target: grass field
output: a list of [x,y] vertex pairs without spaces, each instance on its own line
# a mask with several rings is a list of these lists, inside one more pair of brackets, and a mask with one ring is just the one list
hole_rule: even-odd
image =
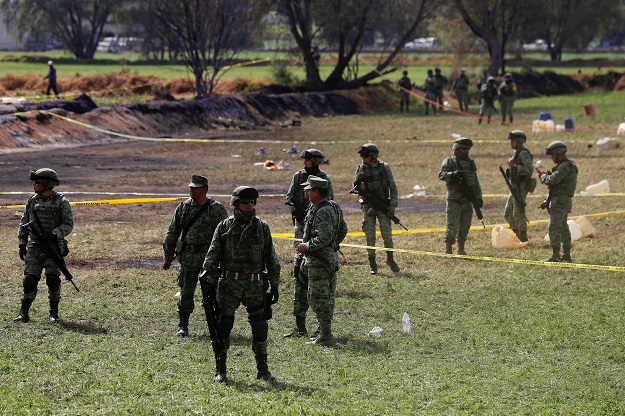
[[[212,382],[214,363],[199,304],[191,320],[191,337],[176,339],[175,272],[160,270],[163,237],[176,203],[73,208],[77,224],[70,239],[69,263],[81,292],[64,283],[60,325],[47,324],[46,285],[41,281],[29,324],[13,324],[21,293],[21,269],[15,236],[18,222],[8,210],[1,210],[0,243],[4,255],[0,273],[5,277],[0,283],[0,413],[10,415],[177,414],[394,415],[625,415],[625,283],[623,272],[514,263],[514,259],[539,260],[549,256],[545,222],[529,227],[530,246],[521,250],[496,250],[490,243],[490,231],[472,230],[466,247],[472,259],[445,258],[442,232],[412,232],[394,236],[401,273],[391,274],[379,253],[381,275],[370,277],[363,248],[344,247],[337,293],[335,328],[338,344],[331,349],[306,346],[301,339],[281,337],[292,328],[290,241],[276,238],[275,245],[283,265],[281,295],[270,324],[269,368],[279,381],[270,384],[256,380],[249,330],[242,309],[238,310],[228,365],[231,382],[225,385]],[[255,136],[265,138],[267,156],[289,160],[293,170],[259,174],[254,153],[259,143],[146,145],[141,157],[154,157],[168,153],[192,160],[199,154],[242,156],[219,164],[190,163],[152,172],[109,172],[110,181],[145,184],[146,176],[184,184],[191,172],[208,172],[212,189],[234,180],[270,189],[278,184],[285,192],[299,160],[281,153],[288,143],[315,143],[332,161],[324,169],[331,175],[351,232],[361,231],[357,202],[346,194],[359,159],[355,149],[365,141],[379,144],[382,159],[392,166],[400,195],[408,195],[416,184],[426,187],[427,197],[401,199],[397,214],[411,231],[445,227],[444,184],[436,178],[442,160],[451,153],[454,132],[476,140],[472,153],[485,195],[484,217],[488,226],[504,222],[505,185],[497,169],[512,152],[506,139],[510,126],[478,125],[474,119],[446,112],[434,118],[391,111],[385,113],[303,120],[303,128],[271,130]],[[577,263],[625,267],[625,223],[621,215],[591,215],[623,211],[625,149],[598,150],[595,141],[614,134],[624,115],[622,93],[519,100],[515,119],[529,135],[528,146],[547,168],[553,165],[541,150],[552,140],[566,141],[570,156],[579,166],[578,190],[608,178],[613,196],[575,196],[572,216],[588,215],[598,236],[574,242],[573,258]],[[542,111],[550,111],[558,123],[573,116],[577,133],[530,133],[528,126]],[[261,196],[257,210],[277,234],[291,231],[288,210],[270,210]],[[547,220],[547,214],[536,206],[548,193],[541,184],[528,201],[527,215],[531,221]],[[412,336],[402,333],[400,320],[405,311],[412,317]],[[583,104],[593,102],[598,110],[594,117],[584,116]],[[375,325],[385,329],[380,339],[367,334]],[[346,244],[364,244],[364,237],[347,237]],[[505,261],[489,261],[478,257],[495,257]],[[108,191],[100,183],[94,189]]]

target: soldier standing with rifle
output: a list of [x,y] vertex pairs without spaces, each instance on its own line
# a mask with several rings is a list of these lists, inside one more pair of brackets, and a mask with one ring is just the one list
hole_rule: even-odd
[[[23,293],[20,312],[13,321],[26,323],[30,321],[29,310],[37,294],[37,286],[44,268],[46,272],[46,283],[48,287],[49,303],[49,321],[57,324],[60,320],[58,310],[59,303],[61,296],[61,285],[60,274],[65,266],[61,256],[60,262],[51,255],[55,253],[65,256],[69,252],[65,238],[72,231],[74,224],[72,212],[69,202],[64,195],[52,190],[60,183],[57,173],[53,170],[46,167],[30,173],[35,195],[31,196],[26,204],[18,232],[19,250],[20,259],[25,262],[23,284]],[[30,226],[32,221],[36,224],[35,228],[39,231],[37,236]],[[46,244],[53,248],[54,252],[48,252]],[[71,280],[71,275],[66,276],[67,280]]]
[[528,241],[527,230],[527,219],[525,213],[526,200],[528,192],[533,192],[536,186],[536,179],[532,178],[533,170],[533,156],[529,150],[523,146],[527,140],[525,132],[519,130],[515,130],[508,133],[508,140],[510,140],[510,145],[514,152],[513,156],[507,160],[508,168],[504,176],[510,181],[511,187],[504,211],[504,216],[510,227],[519,238],[522,243]]
[[[307,183],[308,179],[311,175],[324,179],[328,182],[327,198],[333,199],[333,190],[331,181],[327,173],[321,170],[320,167],[324,160],[324,156],[320,150],[311,148],[303,151],[299,157],[304,160],[304,168],[296,172],[293,177],[289,188],[286,195],[286,200],[285,204],[290,206],[294,229],[294,235],[297,240],[293,242],[293,247],[297,248],[301,241],[304,231],[304,221],[310,202],[306,199],[302,184]],[[309,306],[306,298],[307,288],[298,284],[298,271],[302,258],[296,250],[295,257],[294,280],[294,302],[293,311],[296,321],[296,329],[293,333],[297,336],[307,336],[307,332],[305,326],[305,316]],[[300,288],[304,290],[300,294]]]
[[[367,246],[376,246],[376,220],[377,219],[385,248],[393,248],[391,217],[395,217],[395,213],[398,203],[398,192],[390,166],[379,159],[379,151],[377,146],[371,142],[359,147],[358,152],[362,160],[356,171],[352,191],[360,195],[361,208],[363,213],[362,230],[365,234]],[[368,248],[368,258],[370,266],[370,273],[375,275],[379,272],[376,260],[376,250]],[[394,259],[393,251],[387,251],[387,258],[386,263],[395,274],[401,270]]]
[[[269,381],[276,379],[268,370],[267,358],[268,316],[266,311],[270,311],[269,305],[277,302],[279,297],[280,263],[274,248],[270,229],[267,223],[256,216],[255,204],[259,196],[257,189],[247,186],[239,186],[232,192],[231,203],[234,208],[234,215],[220,222],[215,232],[203,265],[204,271],[200,278],[206,280],[206,291],[216,298],[219,308],[217,325],[225,347],[216,364],[215,381],[226,382],[226,361],[236,310],[242,304],[246,307],[248,320],[252,331],[252,348],[255,355],[257,370],[257,378]],[[271,289],[270,294],[265,294],[269,285]]]
[[[576,188],[577,182],[578,169],[575,163],[567,158],[567,146],[562,141],[554,141],[545,148],[545,155],[550,155],[556,165],[551,172],[545,172],[537,169],[540,182],[549,187],[549,197],[539,206],[549,212],[549,223],[548,227],[552,256],[544,261],[548,262],[572,262],[571,253],[571,236],[567,221],[568,215],[572,210],[573,203],[572,199]],[[560,258],[560,246],[564,252]]]
[[164,255],[163,269],[168,270],[171,266],[173,260],[176,256],[180,264],[180,272],[178,276],[178,284],[181,290],[177,305],[179,320],[177,336],[188,336],[189,315],[194,311],[194,295],[202,265],[212,239],[215,228],[222,220],[228,217],[227,211],[221,203],[207,196],[208,180],[205,176],[192,175],[189,187],[190,198],[178,205],[171,221],[163,243]]
[[478,124],[481,124],[484,115],[487,117],[487,124],[490,124],[492,115],[498,113],[494,105],[495,98],[499,97],[498,96],[498,92],[494,77],[488,75],[487,82],[480,87],[480,103]]
[[[337,203],[327,198],[329,184],[327,180],[310,175],[303,188],[307,197],[314,207],[308,211],[305,222],[304,237],[297,249],[304,257],[299,274],[296,278],[296,285],[301,286],[299,293],[303,298],[300,303],[309,302],[317,317],[319,332],[307,344],[326,346],[334,346],[334,338],[331,327],[333,319],[335,302],[335,293],[337,280],[336,273],[338,269],[338,255],[339,245],[347,235],[347,226],[344,219],[342,210]],[[303,309],[303,317],[296,315],[298,322],[298,330],[301,324],[305,333],[305,314],[307,310]]]
[[482,193],[477,174],[477,168],[474,161],[469,158],[469,152],[473,145],[472,140],[460,136],[453,144],[454,155],[444,159],[439,174],[439,179],[445,181],[447,190],[446,201],[446,230],[445,234],[446,254],[452,254],[452,246],[457,240],[458,244],[458,254],[466,256],[465,245],[469,231],[474,208],[479,219],[481,213],[479,209],[483,206]]

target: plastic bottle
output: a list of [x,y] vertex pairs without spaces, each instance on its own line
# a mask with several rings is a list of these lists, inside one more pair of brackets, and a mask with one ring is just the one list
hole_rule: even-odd
[[402,321],[402,325],[404,333],[409,334],[411,334],[411,321],[409,315],[405,312],[403,315]]

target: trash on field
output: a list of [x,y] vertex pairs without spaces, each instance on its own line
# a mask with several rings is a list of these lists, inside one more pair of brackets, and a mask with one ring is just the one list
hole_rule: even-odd
[[529,242],[521,242],[517,235],[510,229],[499,225],[494,227],[491,233],[491,241],[494,248],[507,248],[518,249],[527,247]]
[[376,337],[380,337],[383,331],[383,329],[379,327],[375,326],[377,327],[372,328],[372,329],[369,334],[372,336]]
[[[567,222],[571,236],[571,241],[575,241],[579,240],[582,236],[582,232],[580,227],[576,221],[572,220],[568,220]],[[547,234],[544,238],[546,242],[550,242],[549,234]]]
[[292,146],[291,148],[287,148],[283,149],[283,152],[289,154],[297,154],[298,152],[296,146]]
[[580,216],[580,217],[575,220],[575,221],[578,225],[579,226],[582,233],[582,238],[595,238],[596,233],[594,228],[588,219],[584,216]]
[[603,150],[610,150],[619,148],[620,144],[620,140],[616,138],[604,137],[606,138],[599,139],[596,144],[598,149]]
[[596,194],[602,194],[609,193],[610,191],[610,186],[608,180],[605,180],[605,179],[597,183],[587,186],[585,191],[579,192],[582,194],[589,194],[587,195]]
[[426,196],[426,188],[425,186],[421,186],[417,184],[412,188],[415,192],[408,194],[400,196],[401,199],[407,199],[418,196]]

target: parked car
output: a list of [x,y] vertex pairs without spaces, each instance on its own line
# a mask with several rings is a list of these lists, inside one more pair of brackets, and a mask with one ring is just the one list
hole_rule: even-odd
[[546,41],[542,39],[536,39],[533,43],[522,44],[523,50],[530,51],[545,51],[548,49],[548,45]]
[[436,37],[426,37],[424,38],[417,38],[412,41],[405,43],[404,48],[412,50],[426,50],[435,49],[436,45],[435,46]]

